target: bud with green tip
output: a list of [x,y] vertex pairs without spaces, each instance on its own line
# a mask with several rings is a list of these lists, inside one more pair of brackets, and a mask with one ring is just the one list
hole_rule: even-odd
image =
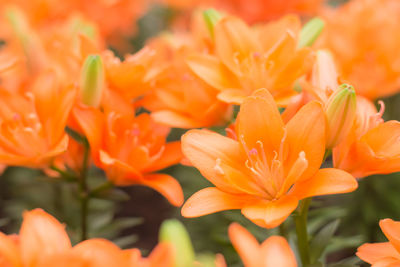
[[329,99],[327,104],[325,108],[325,112],[327,120],[327,133],[326,148],[331,149],[343,141],[344,138],[348,135],[351,130],[353,126],[356,115],[356,94],[354,88],[350,85],[346,84],[342,84],[339,88]]
[[86,59],[83,65],[81,72],[80,83],[81,95],[81,99],[84,104],[95,107],[98,107],[100,104],[102,93],[105,83],[104,69],[102,60],[99,55],[89,55]]
[[171,244],[174,248],[175,257],[175,267],[185,267],[192,266],[195,259],[195,255],[191,241],[189,235],[187,231],[181,222],[175,219],[171,219],[163,222],[161,226],[160,231],[159,238],[161,242],[167,242]]
[[205,21],[207,28],[212,38],[214,37],[214,28],[217,22],[222,18],[221,14],[214,9],[208,9],[203,12],[203,17]]
[[310,46],[314,43],[321,33],[325,25],[324,21],[321,19],[316,17],[316,18],[311,19],[308,23],[305,24],[300,33],[300,36],[298,46],[300,48],[308,46]]

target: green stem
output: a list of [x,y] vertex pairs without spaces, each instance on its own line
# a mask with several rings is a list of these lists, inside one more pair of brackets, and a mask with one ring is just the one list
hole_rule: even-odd
[[298,249],[303,267],[310,265],[310,257],[308,237],[307,226],[307,220],[308,210],[311,202],[311,198],[307,198],[307,199],[302,200],[299,206],[298,213],[296,216],[294,216],[296,232],[297,236],[297,241]]
[[89,149],[90,151],[89,145],[86,141],[83,145],[84,145],[84,155],[82,169],[79,182],[80,195],[81,213],[81,241],[83,241],[87,239],[88,235],[88,211],[90,196],[90,194],[87,182],[88,167],[89,157]]

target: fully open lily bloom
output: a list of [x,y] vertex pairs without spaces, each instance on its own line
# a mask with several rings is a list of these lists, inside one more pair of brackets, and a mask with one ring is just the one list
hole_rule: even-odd
[[51,162],[52,159],[66,150],[68,143],[68,137],[64,131],[69,113],[73,105],[76,89],[72,86],[67,86],[59,85],[53,73],[47,73],[34,85],[31,92],[20,94],[12,94],[5,91],[1,91],[0,106],[0,125],[1,129],[0,140],[0,163],[10,165],[19,165],[33,167],[44,167]]
[[65,226],[58,222],[54,217],[39,209],[35,209],[24,213],[24,219],[18,236],[12,235],[10,237],[0,232],[0,262],[1,266],[14,267],[33,267],[56,266],[68,267],[73,266],[81,267],[92,266],[100,267],[113,266],[117,263],[117,266],[128,267],[130,266],[124,252],[115,245],[106,240],[98,239],[87,240],[73,247],[65,230]]
[[359,247],[356,254],[359,258],[375,267],[391,267],[400,266],[400,222],[397,222],[390,219],[382,219],[379,223],[381,229],[384,234],[389,241],[390,242],[374,243],[366,243]]
[[151,115],[155,121],[171,127],[182,128],[190,128],[209,127],[218,125],[222,125],[228,121],[232,114],[232,107],[229,105],[218,100],[217,97],[218,91],[193,74],[185,62],[186,55],[195,49],[193,44],[186,42],[172,46],[169,41],[162,37],[153,41],[152,45],[156,54],[164,53],[163,64],[167,63],[164,69],[155,76],[152,80],[152,85],[154,89],[144,97],[142,104],[153,113]]
[[272,236],[267,239],[261,244],[259,244],[255,237],[243,227],[236,223],[232,223],[229,227],[229,236],[233,245],[237,251],[243,262],[245,267],[297,267],[296,259],[294,254],[285,238],[278,236]]
[[338,61],[343,77],[348,83],[356,85],[357,94],[362,95],[370,99],[374,99],[385,96],[391,95],[399,91],[400,87],[400,60],[400,52],[398,48],[400,45],[400,39],[397,33],[400,26],[400,21],[397,19],[400,14],[400,2],[396,0],[352,0],[336,9],[328,10],[324,16],[327,24],[325,38],[322,46],[329,48],[333,53]]
[[195,55],[189,58],[188,63],[191,69],[208,84],[220,90],[218,97],[225,102],[239,104],[256,90],[260,88],[267,88],[278,103],[284,105],[293,95],[297,94],[293,89],[294,82],[309,70],[312,65],[313,57],[312,52],[309,47],[298,48],[299,33],[301,28],[300,20],[294,16],[287,16],[277,21],[251,28],[244,22],[236,17],[228,16],[219,20],[216,24],[214,30],[216,56],[204,55]]
[[166,174],[154,173],[177,163],[182,159],[182,155],[180,147],[180,142],[172,142],[166,143],[166,138],[170,130],[169,128],[155,123],[146,112],[135,117],[134,113],[103,106],[104,112],[92,107],[80,106],[73,109],[73,114],[77,122],[90,143],[91,154],[95,165],[105,171],[109,179],[114,183],[118,185],[127,185],[138,184],[148,186],[156,190],[166,197],[173,205],[180,206],[183,201],[183,192],[178,182],[172,177]]
[[237,141],[207,130],[191,130],[182,137],[182,149],[184,154],[201,173],[206,178],[216,186],[202,189],[189,198],[182,208],[182,215],[186,217],[196,217],[224,210],[241,209],[242,214],[255,223],[263,227],[272,228],[277,226],[284,221],[297,206],[299,200],[312,196],[350,192],[357,188],[357,182],[351,175],[341,170],[331,168],[320,169],[325,151],[325,122],[324,115],[321,105],[317,102],[311,102],[306,105],[285,125],[282,120],[275,102],[267,90],[262,89],[255,92],[253,96],[247,97],[241,106],[236,127]]
[[106,76],[108,87],[122,96],[126,99],[133,100],[147,93],[151,88],[150,83],[155,76],[164,69],[163,63],[158,62],[158,55],[154,50],[146,46],[135,54],[126,56],[124,60],[122,61],[114,55],[110,50],[103,53],[103,57],[105,62]]
[[384,111],[384,105],[381,101],[381,110],[378,112],[373,103],[367,99],[362,97],[357,97],[357,110],[355,122],[352,130],[342,143],[333,150],[333,162],[335,167],[345,170],[358,178],[360,178],[375,174],[386,174],[400,171],[400,122],[394,120],[386,122],[381,118]]

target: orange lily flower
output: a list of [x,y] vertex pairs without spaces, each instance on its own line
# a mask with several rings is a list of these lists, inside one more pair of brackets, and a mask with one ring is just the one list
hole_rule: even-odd
[[[30,23],[36,27],[42,27],[51,24],[55,24],[65,19],[72,14],[81,14],[93,21],[98,25],[101,30],[101,35],[106,38],[114,44],[118,44],[121,40],[121,35],[126,36],[132,34],[135,29],[135,20],[145,13],[148,5],[148,1],[138,0],[134,1],[128,0],[117,0],[113,1],[95,0],[71,0],[61,3],[56,0],[33,0],[29,1],[19,0],[6,0],[8,5],[12,4],[24,10],[27,14]],[[102,15],[107,13],[107,16]]]
[[251,24],[259,22],[263,22],[273,20],[288,14],[311,15],[315,14],[323,1],[321,0],[288,0],[284,1],[266,0],[246,0],[248,1],[240,0],[159,0],[159,1],[181,9],[190,9],[197,8],[200,6],[212,6],[236,15]]
[[94,108],[81,105],[75,108],[72,112],[75,119],[90,143],[91,154],[94,164],[105,171],[109,179],[114,183],[118,185],[126,185],[139,184],[148,186],[156,190],[166,197],[173,205],[180,206],[183,201],[183,192],[178,182],[172,177],[166,174],[153,173],[157,171],[178,163],[182,159],[182,155],[180,147],[180,142],[171,142],[166,144],[165,140],[170,130],[169,128],[155,123],[147,113],[143,113],[135,117],[134,113],[131,111],[119,109],[105,105],[103,106],[104,112]]
[[124,252],[129,259],[130,266],[133,267],[159,267],[157,266],[173,267],[175,266],[173,250],[172,246],[167,243],[159,243],[152,251],[150,255],[146,258],[142,257],[139,249],[129,249]]
[[[229,105],[218,100],[217,97],[218,91],[210,86],[194,75],[185,63],[185,59],[188,53],[194,49],[194,44],[186,42],[182,39],[182,44],[173,47],[167,39],[162,37],[149,44],[154,47],[153,51],[157,54],[165,53],[162,61],[165,65],[164,69],[151,80],[154,90],[147,94],[140,103],[152,112],[151,116],[156,121],[167,126],[179,128],[195,128],[222,125],[228,121],[232,114],[232,107]],[[177,35],[176,38],[181,38]]]
[[124,62],[114,56],[114,55],[110,50],[103,53],[105,64],[106,77],[109,89],[115,91],[126,99],[133,100],[144,95],[146,93],[152,89],[150,84],[156,75],[164,69],[163,64],[158,61],[157,52],[147,46],[138,52],[132,55],[125,56]]
[[350,174],[334,168],[320,169],[325,151],[325,122],[324,115],[321,105],[317,102],[307,103],[285,126],[282,120],[275,102],[267,90],[263,89],[255,92],[253,96],[247,97],[241,106],[236,127],[237,141],[207,130],[191,130],[182,137],[182,149],[184,154],[191,162],[215,187],[204,188],[189,198],[182,208],[182,215],[186,217],[196,217],[224,210],[235,209],[240,209],[243,215],[260,226],[268,228],[276,227],[285,220],[297,206],[299,200],[312,196],[350,192],[357,188],[357,182]]
[[10,165],[20,165],[32,167],[43,167],[50,163],[53,158],[66,150],[68,143],[68,136],[64,131],[69,113],[73,105],[76,91],[74,87],[59,85],[53,73],[45,73],[33,86],[32,91],[24,94],[11,94],[5,91],[1,91],[0,118],[1,131],[0,138],[0,163]]
[[379,222],[380,227],[382,231],[389,241],[390,242],[374,243],[366,243],[359,247],[356,254],[359,258],[375,267],[393,267],[400,266],[400,222],[397,222],[390,219],[384,219]]
[[238,252],[243,262],[245,267],[297,267],[296,259],[294,254],[285,238],[278,236],[272,236],[267,239],[260,245],[253,235],[240,225],[236,223],[232,223],[229,227],[229,236],[233,245]]
[[236,17],[228,16],[219,20],[214,28],[215,46],[216,56],[202,55],[194,55],[188,59],[189,66],[197,75],[210,85],[221,91],[217,97],[224,102],[239,104],[256,90],[263,88],[267,88],[279,104],[285,105],[291,97],[297,94],[293,89],[294,82],[312,67],[313,56],[309,47],[297,48],[298,39],[301,26],[299,18],[294,16],[287,16],[278,21],[252,28]]
[[217,0],[217,6],[235,14],[239,16],[245,20],[249,23],[254,23],[268,21],[282,17],[284,15],[290,14],[309,15],[309,16],[315,14],[318,10],[323,0],[288,0],[284,1],[264,0],[252,0],[248,1],[242,0]]
[[65,226],[58,222],[54,217],[39,209],[35,209],[24,213],[24,219],[18,236],[12,235],[10,237],[0,232],[0,262],[1,266],[14,267],[36,267],[59,266],[67,267],[72,266],[82,267],[89,266],[104,267],[117,265],[122,267],[129,266],[123,251],[109,241],[100,239],[94,239],[85,241],[73,247],[65,230]]
[[333,53],[338,61],[343,77],[348,83],[356,85],[357,94],[361,95],[370,99],[374,99],[391,95],[399,91],[400,87],[400,66],[398,62],[400,55],[398,47],[400,46],[400,39],[397,33],[400,26],[400,21],[397,19],[400,14],[400,2],[396,0],[352,0],[336,9],[330,9],[325,12],[324,17],[327,25],[325,33],[325,38],[321,45],[330,49]]
[[25,15],[22,11],[16,8],[9,8],[4,16],[9,18],[6,25],[9,33],[1,32],[1,37],[5,39],[6,43],[4,48],[0,51],[1,58],[5,60],[12,58],[17,62],[3,74],[1,83],[4,88],[12,92],[29,90],[29,85],[42,73],[50,70],[54,72],[61,83],[70,84],[75,79],[79,72],[82,64],[87,55],[101,49],[104,44],[96,32],[97,28],[80,16],[72,16],[62,22],[39,29],[34,28],[29,24]]
[[335,167],[345,170],[358,178],[376,174],[385,174],[400,171],[400,145],[398,141],[400,137],[400,122],[394,120],[386,122],[381,118],[384,111],[384,105],[381,101],[381,110],[378,112],[373,103],[367,99],[362,97],[357,97],[357,109],[355,122],[353,128],[350,133],[342,143],[333,150],[333,162]]

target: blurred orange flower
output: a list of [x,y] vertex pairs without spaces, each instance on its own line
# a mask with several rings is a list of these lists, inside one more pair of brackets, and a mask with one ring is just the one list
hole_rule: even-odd
[[359,247],[357,251],[356,255],[364,261],[374,266],[378,267],[391,267],[400,266],[400,222],[397,222],[390,219],[382,219],[379,223],[381,229],[384,234],[389,241],[390,242],[374,243],[367,243]]
[[284,1],[268,0],[193,0],[158,0],[160,1],[181,9],[185,9],[196,8],[200,6],[204,7],[208,7],[212,6],[223,10],[242,18],[247,22],[253,24],[253,23],[269,21],[288,14],[313,15],[318,11],[323,0],[286,0]]
[[324,14],[327,26],[325,32],[325,37],[321,45],[330,49],[333,53],[338,61],[342,76],[348,83],[353,84],[356,88],[357,94],[373,99],[391,95],[399,91],[400,87],[400,52],[398,48],[400,45],[400,39],[397,33],[400,26],[400,21],[397,19],[400,15],[400,2],[396,0],[352,0],[336,9],[328,9]]
[[32,0],[28,1],[22,0],[2,0],[1,3],[5,3],[14,5],[22,9],[27,13],[29,21],[35,27],[42,27],[50,24],[57,23],[64,20],[71,15],[79,14],[83,15],[98,25],[102,36],[114,43],[122,40],[121,36],[126,36],[134,33],[136,26],[135,22],[146,10],[149,1],[141,0],[115,0],[111,1],[105,0],[71,0],[62,2],[55,0]]
[[160,266],[167,267],[174,267],[175,265],[173,253],[173,247],[168,243],[159,243],[152,251],[150,255],[146,258],[142,257],[139,249],[130,249],[124,251],[129,260],[129,267],[156,267]]
[[113,107],[103,106],[104,112],[94,108],[81,105],[77,107],[72,111],[75,119],[87,138],[90,144],[91,154],[95,165],[105,171],[109,179],[114,183],[118,185],[126,185],[139,184],[151,187],[159,192],[167,198],[173,205],[180,206],[183,201],[183,192],[178,182],[172,177],[166,174],[154,173],[165,168],[178,163],[182,159],[182,155],[179,141],[166,143],[166,138],[170,130],[169,128],[155,123],[147,113],[143,113],[137,116],[131,111],[118,110]]
[[98,36],[96,26],[85,20],[85,18],[78,16],[70,16],[64,21],[55,24],[51,24],[39,29],[32,27],[27,20],[26,14],[17,8],[9,8],[5,10],[5,17],[9,19],[4,24],[5,29],[0,32],[0,38],[5,39],[5,44],[0,51],[0,56],[1,64],[8,66],[1,74],[1,84],[3,88],[12,92],[28,90],[31,83],[44,72],[51,70],[56,74],[60,82],[67,84],[73,83],[80,71],[81,66],[87,55],[103,48],[103,40]]
[[229,236],[233,245],[237,251],[243,262],[245,267],[297,267],[296,258],[288,243],[285,238],[278,236],[272,236],[267,239],[260,245],[254,236],[243,227],[236,223],[232,223],[229,227]]
[[1,129],[0,140],[0,163],[10,165],[20,165],[32,167],[43,167],[49,164],[53,158],[66,150],[68,143],[68,137],[64,131],[69,113],[73,105],[76,91],[75,87],[60,85],[55,77],[54,73],[50,72],[42,75],[32,87],[31,92],[17,94],[17,93],[12,94],[4,90],[0,91],[0,125]]
[[101,239],[94,239],[85,241],[73,247],[65,230],[65,226],[58,222],[54,217],[39,209],[35,209],[24,213],[24,219],[18,236],[14,235],[8,236],[0,232],[0,262],[1,266],[14,267],[27,267],[60,266],[64,267],[75,266],[79,267],[90,266],[102,267],[111,266],[129,266],[123,251],[109,241]]
[[357,97],[357,110],[355,122],[352,130],[342,143],[333,150],[333,161],[335,167],[345,170],[358,178],[376,174],[385,174],[400,171],[400,122],[396,121],[392,121],[384,122],[382,118],[384,107],[383,101],[381,104],[381,110],[378,112],[373,103],[367,99],[362,97]]
[[268,89],[280,105],[286,105],[290,98],[297,94],[293,89],[294,82],[311,68],[313,59],[311,49],[307,47],[297,48],[298,41],[301,24],[299,18],[294,16],[287,16],[277,21],[251,28],[239,18],[228,16],[219,20],[215,26],[214,31],[216,56],[201,54],[191,56],[188,60],[189,67],[201,78],[210,85],[221,91],[217,97],[221,100],[228,103],[240,104],[246,96],[250,95],[256,90],[263,88]]
[[182,137],[182,150],[185,155],[198,170],[211,182],[217,187],[204,188],[189,198],[182,208],[182,215],[186,217],[196,217],[224,210],[235,209],[241,209],[243,215],[260,226],[268,228],[276,227],[285,220],[297,206],[299,200],[312,196],[350,192],[357,188],[357,182],[351,175],[341,170],[331,168],[325,169],[320,169],[325,151],[325,120],[321,105],[316,102],[307,103],[285,126],[282,120],[276,104],[266,89],[256,91],[253,96],[247,97],[241,106],[236,127],[237,141],[207,130],[191,130]]
[[[155,54],[162,55],[159,65],[164,64],[164,68],[151,81],[154,90],[147,94],[141,102],[144,106],[152,112],[151,116],[155,121],[171,127],[184,128],[189,128],[208,127],[222,125],[231,119],[232,111],[232,106],[217,100],[218,91],[207,84],[193,74],[185,62],[187,55],[196,49],[196,43],[191,40],[184,40],[179,36],[171,36],[170,38],[177,38],[178,42],[166,39],[169,37],[161,37],[152,41],[149,45]],[[174,42],[174,46],[170,45]]]

